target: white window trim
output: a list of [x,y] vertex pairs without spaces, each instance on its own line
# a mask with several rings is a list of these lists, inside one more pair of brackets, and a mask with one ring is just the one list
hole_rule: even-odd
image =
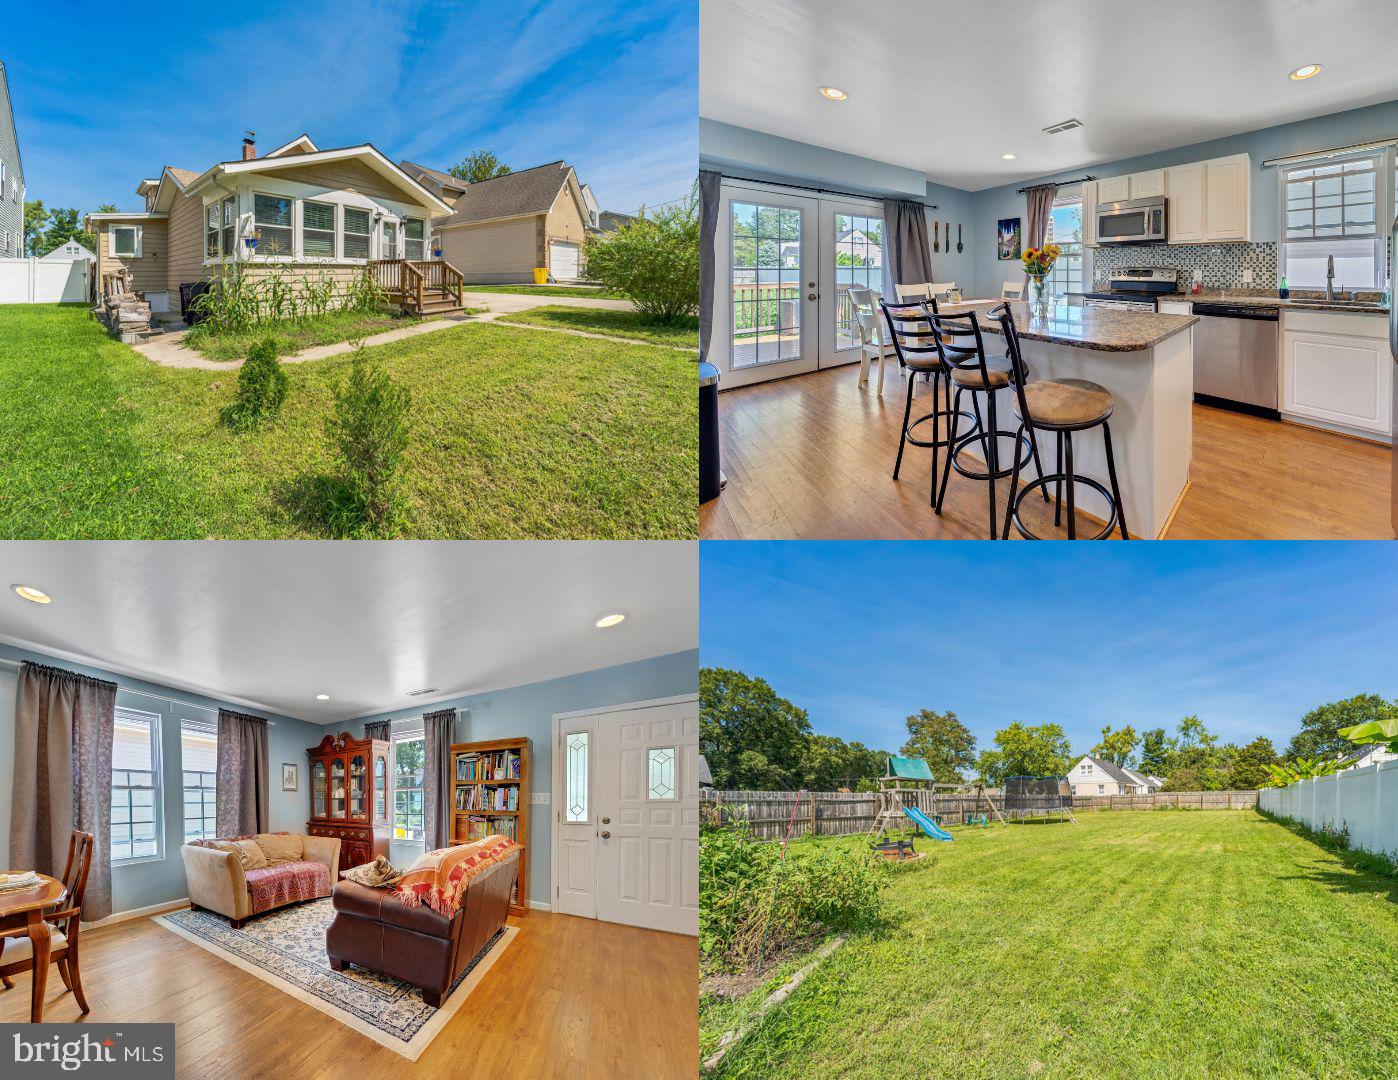
[[[1083,215],[1087,213],[1086,201],[1083,196],[1082,184],[1063,185],[1055,194],[1054,207],[1078,204]],[[1084,216],[1083,222],[1084,239],[1077,242],[1080,249],[1081,282],[1083,293],[1090,291],[1092,280],[1092,267],[1091,263],[1093,248],[1088,245],[1086,238],[1086,221]]]
[[[304,261],[310,263],[337,263],[342,261],[341,222],[343,210],[342,205],[330,199],[308,198],[298,199],[294,217],[300,223],[295,240],[296,253]],[[331,231],[332,252],[330,256],[310,256],[304,254],[305,229],[304,220],[304,208],[306,203],[315,203],[331,207],[332,211],[332,226]],[[315,230],[321,232],[327,230]]]
[[[114,224],[109,227],[108,233],[109,241],[109,249],[108,254],[112,257],[118,259],[137,259],[142,257],[143,228],[139,225]],[[134,230],[134,251],[129,254],[119,254],[116,249],[116,232],[126,229]]]
[[[185,731],[203,734],[212,734],[217,740],[217,720],[199,720],[181,716],[178,721],[180,730],[181,740],[180,780],[182,821],[181,830],[182,843],[188,834],[185,828],[186,820],[183,816],[185,803],[184,794],[187,789],[184,783],[184,772],[193,770],[186,770],[183,758],[183,738]],[[217,821],[215,816],[214,832],[208,836],[202,836],[198,839],[217,838]],[[215,769],[215,786],[213,790],[217,791],[217,773]],[[217,797],[215,794],[215,805]]]
[[[375,211],[368,207],[340,205],[337,221],[337,251],[341,256],[341,262],[353,265],[365,265],[373,259],[375,227],[373,218]],[[347,210],[361,211],[368,216],[368,232],[349,234],[357,237],[361,236],[365,238],[368,254],[365,258],[344,256],[344,240],[346,235],[344,222]]]
[[[1287,209],[1286,186],[1288,174],[1295,170],[1315,167],[1324,164],[1371,158],[1375,160],[1375,283],[1368,286],[1341,283],[1337,289],[1368,291],[1382,290],[1393,270],[1387,266],[1388,228],[1394,220],[1395,192],[1395,149],[1390,146],[1373,151],[1349,154],[1324,155],[1291,161],[1278,168],[1278,241],[1277,262],[1278,284],[1287,274],[1287,262],[1290,245],[1314,245],[1318,247],[1338,242],[1368,240],[1365,236],[1338,236],[1314,238],[1287,238]],[[1307,289],[1313,286],[1294,286]]]
[[[396,783],[396,753],[398,743],[417,740],[425,740],[425,732],[422,720],[418,717],[411,720],[392,722],[390,728],[390,785],[389,789],[390,807],[390,843],[425,847],[426,836],[425,793],[424,800],[423,836],[419,838],[396,837],[397,821],[397,796],[399,789]],[[404,788],[408,791],[424,789]]]
[[[161,755],[161,724],[163,717],[158,713],[118,706],[118,711],[139,716],[150,721],[153,788],[152,800],[153,806],[153,827],[156,849],[154,854],[120,859],[111,857],[110,836],[108,842],[109,865],[113,867],[135,865],[145,863],[161,862],[165,860],[164,824],[163,817],[164,784],[163,763]],[[110,776],[107,783],[112,784]]]

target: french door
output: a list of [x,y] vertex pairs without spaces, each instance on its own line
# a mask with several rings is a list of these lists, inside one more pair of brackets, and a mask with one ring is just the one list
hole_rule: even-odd
[[858,325],[849,302],[848,288],[863,285],[881,291],[883,268],[883,222],[879,203],[799,195],[776,187],[724,184],[716,242],[715,307],[710,357],[721,369],[724,388],[803,373],[859,360]]

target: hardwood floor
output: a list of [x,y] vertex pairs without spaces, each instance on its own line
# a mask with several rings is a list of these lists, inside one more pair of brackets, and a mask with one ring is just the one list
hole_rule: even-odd
[[[884,396],[857,389],[858,365],[723,392],[719,399],[723,467],[728,481],[723,493],[700,509],[700,535],[706,539],[985,539],[989,525],[986,484],[952,475],[940,518],[929,506],[930,449],[907,448],[899,481],[891,480],[906,390],[895,369],[887,375]],[[1390,539],[1390,449],[1349,437],[1195,405],[1192,481],[1165,536],[1172,539]],[[1042,536],[1054,535],[1051,515],[1040,503],[1025,515],[1029,526]],[[925,384],[919,384],[913,416],[927,411]],[[1079,535],[1093,535],[1101,526],[1080,516]]]
[[[175,1022],[177,1075],[205,1080],[265,1076],[292,1078],[438,1077],[693,1078],[697,1069],[698,952],[696,939],[537,911],[510,922],[522,931],[418,1061],[413,1063],[145,918],[81,933],[83,984],[91,1009],[88,1021]],[[76,1004],[55,974],[49,981],[44,1021],[67,1023],[82,1019]],[[13,990],[0,990],[0,1023],[28,1021],[30,981],[17,975]]]

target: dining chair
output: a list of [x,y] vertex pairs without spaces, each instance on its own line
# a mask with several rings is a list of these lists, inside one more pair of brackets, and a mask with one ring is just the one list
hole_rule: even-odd
[[1001,299],[1010,300],[1022,300],[1024,297],[1024,283],[1021,281],[1017,282],[1008,280],[1003,282],[1002,286]]
[[895,289],[900,303],[912,303],[944,297],[957,287],[955,282],[903,284],[896,285]]
[[875,294],[871,288],[851,287],[848,292],[860,335],[861,349],[861,365],[858,386],[864,389],[868,384],[871,361],[878,360],[878,376],[877,393],[882,397],[884,385],[884,362],[886,358],[897,359],[897,353],[884,329],[885,325],[876,304]]
[[[93,852],[94,838],[92,834],[75,830],[71,834],[66,865],[61,879],[66,889],[65,900],[68,906],[43,918],[52,925],[49,962],[56,964],[65,987],[73,993],[82,1014],[90,1011],[81,986],[79,966],[79,935],[81,910]],[[0,932],[0,978],[6,991],[14,986],[11,976],[28,970],[35,977],[33,947],[24,927]]]

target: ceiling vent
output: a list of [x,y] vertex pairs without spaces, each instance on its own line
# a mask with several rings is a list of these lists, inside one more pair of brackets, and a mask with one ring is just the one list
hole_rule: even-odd
[[1044,133],[1051,135],[1057,134],[1083,127],[1082,123],[1079,119],[1070,119],[1048,126],[1042,129]]
[[408,692],[406,696],[422,696],[438,692],[438,687],[425,687],[412,691]]

